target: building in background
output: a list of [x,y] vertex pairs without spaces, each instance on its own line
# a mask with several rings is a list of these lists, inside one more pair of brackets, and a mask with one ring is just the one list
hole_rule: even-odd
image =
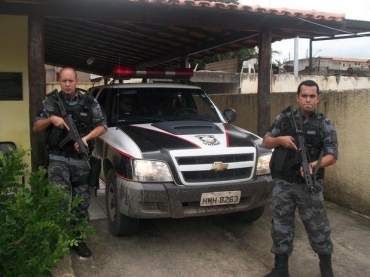
[[[330,76],[334,75],[353,76],[370,76],[370,59],[349,58],[337,57],[320,56],[318,57],[312,58],[312,68],[311,75],[321,75]],[[309,59],[308,58],[304,59],[300,59],[298,62],[298,70],[300,75],[310,74],[309,69]],[[288,72],[294,72],[294,61],[289,61],[284,63],[284,69]]]
[[[58,82],[59,74],[59,73],[62,68],[63,67],[59,67],[50,65],[45,65],[46,77],[46,83],[51,83]],[[80,83],[91,82],[90,77],[90,73],[81,72],[77,71],[78,79]]]

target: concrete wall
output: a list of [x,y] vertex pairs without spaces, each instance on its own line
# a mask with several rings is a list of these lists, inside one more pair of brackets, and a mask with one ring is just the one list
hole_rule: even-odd
[[[319,111],[325,114],[334,121],[337,130],[339,145],[339,159],[336,164],[326,169],[326,177],[324,181],[324,192],[326,199],[357,212],[370,216],[370,158],[370,149],[369,145],[370,129],[368,128],[370,119],[370,89],[364,90],[333,91],[321,93],[322,99],[318,107]],[[216,95],[212,94],[211,97],[218,107],[222,110],[228,107],[233,108],[237,111],[237,119],[234,124],[255,133],[257,132],[257,94],[221,95]],[[289,105],[296,103],[295,97],[296,93],[275,93],[271,95],[271,122],[273,122],[275,116]]]
[[[9,16],[0,14],[0,26],[6,26],[6,28],[0,28],[0,72],[18,72],[22,73],[22,83],[23,99],[18,101],[0,100],[0,141],[14,141],[19,148],[21,146],[25,149],[30,149],[30,136],[31,128],[29,118],[29,88],[28,65],[28,17],[22,16]],[[60,89],[59,83],[53,83],[47,86],[47,93],[56,88]],[[92,82],[87,83],[80,83],[79,87],[86,89],[92,86]],[[24,162],[30,165],[31,161],[30,156],[24,157]]]
[[[318,83],[322,91],[340,91],[347,90],[370,89],[370,77],[338,76],[323,76],[303,75],[296,77],[291,74],[275,74],[271,76],[271,86],[270,90],[272,93],[281,92],[295,92],[300,82],[304,80],[311,79]],[[191,79],[192,84],[202,87],[208,94],[220,93],[235,94],[241,93],[244,94],[253,93],[257,93],[258,81],[258,74],[252,73],[229,73],[205,71],[196,71]]]
[[[322,91],[342,91],[347,90],[370,89],[370,77],[361,77],[339,76],[311,76],[305,75],[296,77],[290,74],[278,74],[272,76],[271,87],[271,93],[282,92],[295,92],[299,84],[303,81],[309,79],[316,81],[319,85]],[[258,74],[243,74],[242,78],[241,87],[241,93],[257,93]]]
[[205,70],[214,71],[230,72],[231,73],[237,72],[238,62],[238,60],[236,59],[227,59],[229,60],[224,60],[217,62],[209,63],[205,65]]
[[[30,149],[29,103],[28,64],[28,18],[21,16],[8,16],[0,14],[0,38],[0,72],[11,72],[22,73],[22,84],[23,100],[16,101],[0,100],[0,141],[13,141],[18,146],[22,145],[23,149]],[[30,157],[28,156],[24,159],[27,164],[30,164]]]

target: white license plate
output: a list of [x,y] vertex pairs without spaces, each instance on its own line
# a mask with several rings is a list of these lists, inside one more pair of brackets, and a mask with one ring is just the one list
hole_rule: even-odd
[[240,202],[241,191],[226,191],[222,192],[218,192],[204,193],[201,195],[200,206],[208,206],[223,205],[236,204]]

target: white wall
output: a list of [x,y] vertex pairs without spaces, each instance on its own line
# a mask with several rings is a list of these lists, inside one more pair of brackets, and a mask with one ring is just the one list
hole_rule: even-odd
[[[11,141],[15,142],[17,146],[21,146],[25,149],[30,149],[29,102],[28,63],[28,18],[23,16],[9,16],[0,14],[0,72],[22,72],[22,82],[23,100],[18,101],[0,100],[0,141]],[[24,159],[28,165],[31,161],[29,156]]]
[[[326,76],[317,76],[305,75],[297,77],[293,75],[289,74],[279,74],[272,76],[271,85],[271,92],[295,92],[298,86],[302,81],[310,79],[316,81],[322,91],[338,91],[351,90],[366,89],[370,88],[370,78],[366,77],[334,76],[324,77]],[[258,74],[243,74],[242,78],[241,87],[241,93],[257,93]]]
[[[318,111],[327,115],[330,119],[334,121],[337,132],[339,147],[339,158],[337,163],[326,170],[324,182],[324,194],[327,199],[335,203],[365,215],[370,216],[370,158],[370,149],[369,145],[370,129],[368,128],[370,121],[370,89],[364,90],[328,91],[321,92],[322,99],[318,107]],[[257,94],[215,94],[210,95],[215,104],[222,110],[226,108],[234,108],[237,113],[237,120],[232,124],[257,133],[258,105]],[[270,122],[272,123],[276,116],[289,105],[292,104],[296,107],[295,92],[288,93],[285,92],[281,93],[275,93],[271,95],[271,103]]]

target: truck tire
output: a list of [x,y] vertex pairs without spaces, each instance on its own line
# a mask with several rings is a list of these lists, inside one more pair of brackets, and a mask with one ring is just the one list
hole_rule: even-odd
[[234,213],[230,214],[231,218],[239,222],[244,223],[251,223],[258,220],[263,214],[265,208],[264,206],[262,207],[258,207],[247,211],[239,212]]
[[106,204],[108,220],[109,229],[112,234],[116,236],[126,236],[131,235],[137,232],[139,225],[139,219],[129,217],[125,215],[120,213],[119,206],[121,202],[120,202],[118,197],[116,179],[116,175],[113,169],[110,169],[107,176],[106,189]]

